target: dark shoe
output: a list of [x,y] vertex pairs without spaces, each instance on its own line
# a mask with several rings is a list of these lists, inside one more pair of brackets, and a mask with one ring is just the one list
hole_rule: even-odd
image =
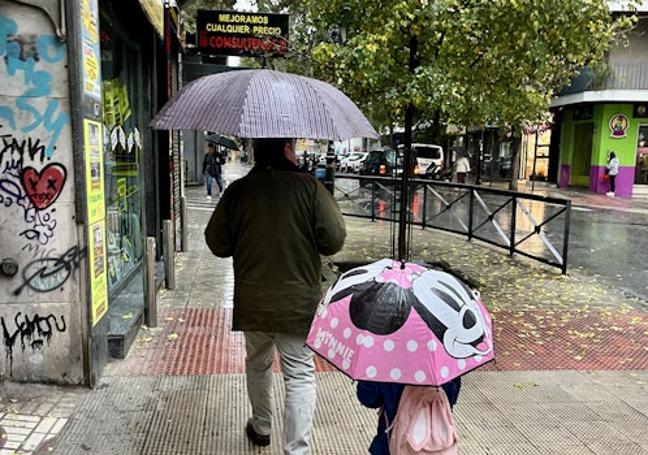
[[270,435],[263,435],[256,433],[251,424],[252,423],[248,423],[246,427],[246,435],[253,445],[260,446],[266,446],[270,445]]

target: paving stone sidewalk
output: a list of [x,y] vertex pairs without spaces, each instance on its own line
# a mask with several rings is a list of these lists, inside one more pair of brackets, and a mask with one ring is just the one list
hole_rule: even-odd
[[[414,232],[415,259],[443,261],[475,280],[494,318],[497,361],[467,375],[455,414],[458,422],[462,454],[610,454],[648,454],[648,315],[644,304],[576,270],[567,278],[550,269],[450,235],[420,230]],[[276,406],[272,446],[263,450],[250,448],[241,430],[249,413],[244,384],[244,345],[241,333],[230,333],[233,277],[231,260],[212,257],[204,245],[202,230],[217,201],[206,201],[200,188],[189,189],[190,252],[178,255],[177,289],[159,294],[160,328],[143,330],[126,360],[111,363],[99,388],[78,397],[79,403],[50,454],[280,454],[282,386],[279,373],[275,376]],[[318,360],[318,408],[313,437],[315,454],[365,454],[376,425],[376,413],[358,406],[351,381]],[[333,262],[360,262],[389,255],[389,225],[348,218],[349,238],[344,250],[333,258]],[[243,167],[227,165],[230,181],[247,170]]]

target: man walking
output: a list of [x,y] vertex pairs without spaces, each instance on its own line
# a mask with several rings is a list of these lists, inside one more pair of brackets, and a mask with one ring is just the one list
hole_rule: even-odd
[[233,330],[244,330],[247,351],[246,374],[248,393],[252,408],[252,416],[247,423],[246,434],[254,445],[270,445],[272,411],[272,366],[275,348],[279,353],[285,388],[284,429],[283,446],[285,455],[305,455],[310,453],[310,434],[316,399],[313,353],[304,345],[320,296],[321,267],[320,254],[331,255],[342,249],[346,233],[343,218],[332,196],[317,179],[298,170],[294,139],[260,139],[255,141],[254,152],[256,165],[247,176],[231,184],[223,195],[205,230],[206,242],[212,252],[219,257],[234,257],[235,282]]
[[222,178],[222,169],[223,159],[221,155],[216,152],[215,146],[213,143],[209,143],[207,153],[204,158],[203,163],[203,174],[205,178],[207,194],[206,199],[211,201],[212,197],[212,179],[215,180],[219,188],[219,193],[222,193],[223,189]]

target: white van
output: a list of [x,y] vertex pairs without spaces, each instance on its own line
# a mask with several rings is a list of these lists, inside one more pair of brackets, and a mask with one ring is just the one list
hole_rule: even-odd
[[[416,159],[415,170],[414,172],[419,175],[425,175],[431,166],[443,168],[444,164],[444,151],[442,146],[432,144],[414,143],[412,145],[412,151]],[[400,144],[398,147],[400,153],[404,149],[404,145]]]

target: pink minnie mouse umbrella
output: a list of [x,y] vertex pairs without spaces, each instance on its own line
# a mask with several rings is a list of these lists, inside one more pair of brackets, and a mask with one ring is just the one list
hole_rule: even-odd
[[353,379],[419,385],[440,385],[482,365],[494,358],[491,318],[476,293],[453,275],[414,264],[384,259],[377,262],[353,269],[343,274],[327,292],[318,309],[307,339],[307,345],[317,353]]

